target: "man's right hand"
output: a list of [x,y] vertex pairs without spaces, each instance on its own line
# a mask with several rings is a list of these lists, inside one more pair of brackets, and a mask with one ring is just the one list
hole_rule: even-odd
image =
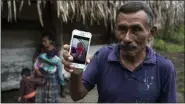
[[[85,87],[82,82],[82,75],[83,69],[78,69],[72,66],[71,65],[72,60],[73,62],[73,57],[71,56],[69,52],[70,46],[68,45],[64,45],[63,48],[64,48],[63,52],[63,56],[62,63],[64,64],[64,68],[67,72],[71,73],[70,84],[70,86],[69,86],[71,98],[75,101],[77,101],[83,98],[87,95],[88,91]],[[87,64],[90,63],[90,59],[92,58],[88,58],[86,61]]]
[[[64,65],[64,69],[68,72],[72,73],[73,74],[80,75],[83,71],[82,70],[84,69],[78,69],[74,67],[70,64],[73,64],[71,62],[73,61],[73,57],[70,55],[69,50],[70,46],[66,44],[62,47],[64,48],[63,53],[63,57],[62,62]],[[90,63],[90,59],[92,58],[87,58],[86,62],[87,64]]]

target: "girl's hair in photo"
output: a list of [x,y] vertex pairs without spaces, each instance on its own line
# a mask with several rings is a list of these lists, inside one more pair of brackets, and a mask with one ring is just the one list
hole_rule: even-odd
[[31,76],[31,70],[28,68],[23,68],[21,72],[21,76],[25,75],[26,76]]

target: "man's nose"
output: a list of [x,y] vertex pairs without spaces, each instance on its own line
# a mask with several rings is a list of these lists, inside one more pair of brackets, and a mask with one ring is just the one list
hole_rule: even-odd
[[132,34],[128,31],[123,38],[123,42],[128,44],[131,43],[132,40],[131,37]]

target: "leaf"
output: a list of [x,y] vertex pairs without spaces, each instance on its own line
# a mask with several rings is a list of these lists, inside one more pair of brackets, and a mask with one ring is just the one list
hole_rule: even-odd
[[57,15],[59,19],[60,13],[60,1],[56,1],[57,5]]
[[31,4],[30,0],[28,0],[28,5],[31,6]]
[[13,5],[14,15],[14,19],[16,22],[16,11],[17,13],[16,8],[16,2],[17,1],[13,0]]
[[2,0],[0,1],[1,3],[1,11],[3,11],[3,1]]
[[20,7],[19,8],[19,12],[21,12],[24,2],[24,0],[21,0]]
[[42,3],[43,1],[44,8],[45,8],[47,1],[48,0],[43,0]]
[[76,14],[75,9],[75,5],[74,1],[70,1],[72,11],[71,12],[72,16],[71,17],[71,23],[74,18]]
[[84,4],[81,4],[80,8],[80,12],[82,17],[83,24],[85,24],[85,13],[84,8]]
[[44,26],[42,16],[42,11],[40,6],[42,1],[40,1],[38,0],[37,3],[37,9],[39,17],[39,21],[40,21],[42,28]]
[[6,1],[8,2],[8,22],[12,22],[12,8],[11,1],[10,0]]

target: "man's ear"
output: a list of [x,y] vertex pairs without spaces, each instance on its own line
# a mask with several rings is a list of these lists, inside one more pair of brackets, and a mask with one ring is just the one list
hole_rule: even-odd
[[151,35],[154,37],[155,36],[157,31],[157,27],[155,26],[154,25],[150,31]]
[[157,27],[155,26],[153,26],[150,31],[150,32],[149,40],[153,40],[151,39],[156,35],[157,29]]

